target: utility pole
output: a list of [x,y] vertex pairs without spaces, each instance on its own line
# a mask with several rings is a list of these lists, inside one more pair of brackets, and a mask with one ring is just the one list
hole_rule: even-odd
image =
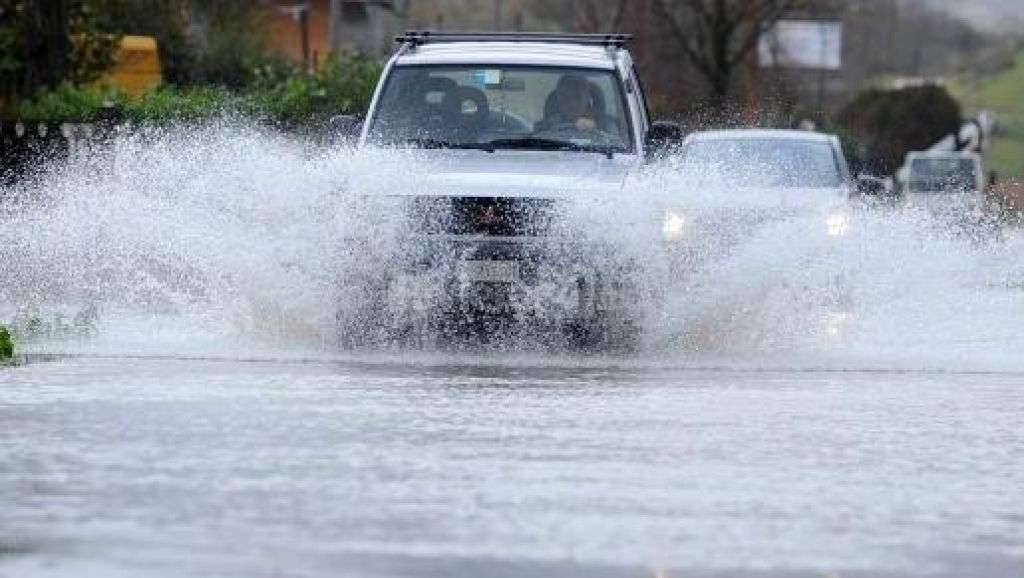
[[824,62],[827,48],[827,34],[822,24],[823,20],[822,9],[821,5],[815,4],[813,8],[813,17],[819,24],[819,56],[818,61],[819,68],[817,82],[817,114],[819,119],[823,121],[825,117],[826,84],[827,76],[826,66]]
[[328,48],[330,53],[336,53],[340,52],[340,36],[341,0],[330,0],[328,12]]
[[301,43],[301,54],[304,70],[311,71],[310,62],[309,23],[309,2],[302,2],[304,3],[286,6],[280,6],[279,10],[290,15],[294,21],[298,23],[300,31]]
[[[25,59],[30,63],[24,81],[24,90],[28,91],[42,85],[55,89],[68,75],[69,60],[68,56],[71,52],[71,45],[68,33],[68,4],[66,0],[54,0],[49,2],[38,1],[28,2],[25,9],[29,16],[36,33],[29,35],[28,42],[29,47]],[[41,60],[38,55],[44,55]]]
[[306,71],[312,70],[311,65],[309,34],[309,6],[305,4],[299,14],[301,34],[301,48],[302,52],[303,66]]

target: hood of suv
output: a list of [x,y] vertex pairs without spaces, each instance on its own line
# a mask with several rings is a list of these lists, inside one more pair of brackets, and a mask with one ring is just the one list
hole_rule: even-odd
[[388,154],[373,160],[374,170],[360,175],[357,190],[367,197],[383,200],[388,206],[401,207],[406,225],[413,234],[503,237],[546,237],[559,230],[566,204],[617,195],[637,160],[633,155],[616,154],[611,158],[604,154],[570,151],[509,151],[453,150],[419,150],[411,154]]
[[635,155],[617,154],[610,158],[603,154],[566,151],[530,151],[429,150],[417,152],[409,165],[397,166],[390,169],[400,176],[387,179],[391,190],[379,192],[391,195],[473,197],[528,197],[563,198],[617,191],[621,189],[629,172],[637,163]]

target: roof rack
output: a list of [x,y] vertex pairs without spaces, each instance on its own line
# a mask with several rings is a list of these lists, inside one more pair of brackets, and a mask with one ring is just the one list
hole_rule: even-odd
[[436,42],[514,42],[567,43],[592,46],[621,47],[626,43],[632,40],[632,34],[592,34],[570,33],[522,32],[445,32],[423,31],[408,31],[395,37],[395,42],[415,46]]

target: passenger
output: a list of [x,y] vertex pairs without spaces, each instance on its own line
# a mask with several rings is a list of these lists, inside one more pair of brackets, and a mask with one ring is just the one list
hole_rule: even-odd
[[593,96],[590,83],[583,77],[576,75],[566,75],[561,77],[552,95],[554,99],[554,111],[550,118],[545,119],[546,128],[550,129],[571,126],[580,131],[593,131],[598,129]]

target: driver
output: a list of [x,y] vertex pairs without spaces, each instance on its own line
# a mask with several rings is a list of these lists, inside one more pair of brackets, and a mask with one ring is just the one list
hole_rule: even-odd
[[550,123],[551,126],[568,125],[574,126],[578,131],[593,131],[597,129],[598,124],[595,117],[594,102],[590,84],[586,79],[578,75],[564,75],[560,79],[554,91],[555,101],[555,114]]

